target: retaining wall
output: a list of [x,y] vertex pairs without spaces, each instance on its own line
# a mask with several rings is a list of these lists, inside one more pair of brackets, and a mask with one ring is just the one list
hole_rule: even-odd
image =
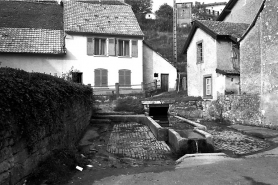
[[63,114],[57,119],[63,122],[64,127],[56,133],[51,133],[50,135],[46,135],[45,132],[41,132],[43,135],[41,140],[37,141],[31,149],[27,147],[26,141],[22,138],[15,137],[13,133],[17,129],[12,119],[10,121],[15,128],[11,130],[7,131],[0,131],[0,184],[3,185],[18,184],[22,184],[22,182],[37,166],[39,162],[43,160],[50,155],[52,150],[72,146],[78,141],[80,136],[89,123],[90,118],[92,113],[91,108],[85,106],[83,101],[77,100],[73,100],[71,105],[64,109]]
[[234,123],[238,123],[250,125],[264,125],[264,119],[263,114],[260,109],[260,95],[227,95],[225,96],[219,96],[217,100],[215,101],[208,100],[183,102],[177,102],[171,105],[170,106],[169,111],[171,114],[180,116],[186,118],[195,120],[200,119],[210,120],[221,119]]

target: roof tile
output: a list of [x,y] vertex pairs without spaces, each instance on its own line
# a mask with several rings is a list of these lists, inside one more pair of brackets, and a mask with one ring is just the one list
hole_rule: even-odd
[[124,5],[115,5],[115,3],[107,3],[85,2],[81,2],[67,1],[64,5],[64,13],[65,31],[68,32],[94,33],[101,34],[129,35],[138,36],[142,36],[144,35],[130,6]]
[[64,44],[64,34],[63,30],[36,29],[34,28],[0,28],[0,52],[23,53],[29,53],[52,54],[61,54],[65,53]]
[[245,32],[249,26],[249,24],[241,23],[233,23],[229,22],[215,21],[203,20],[201,21],[197,21],[199,22],[218,35],[227,35],[232,36],[232,37],[237,39],[241,38],[241,37]]

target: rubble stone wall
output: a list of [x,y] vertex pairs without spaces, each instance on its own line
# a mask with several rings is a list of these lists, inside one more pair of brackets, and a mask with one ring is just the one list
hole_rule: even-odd
[[260,95],[227,95],[225,96],[220,96],[217,100],[213,101],[209,100],[196,101],[182,102],[177,102],[169,107],[169,111],[171,114],[178,115],[185,118],[194,120],[199,119],[211,120],[222,119],[228,121],[232,123],[239,123],[249,125],[255,125],[259,126],[263,124],[263,116],[260,110]]
[[[52,150],[61,148],[68,147],[75,144],[86,127],[89,123],[89,120],[91,116],[91,109],[87,106],[84,105],[84,101],[77,100],[73,100],[72,104],[65,109],[58,119],[62,121],[65,127],[58,132],[47,135],[43,132],[40,134],[44,134],[43,139],[36,142],[31,150],[27,146],[26,141],[22,138],[14,138],[12,131],[0,131],[0,184],[3,185],[17,184],[21,184],[25,177],[29,175],[37,166],[39,162],[43,160],[50,155]],[[15,123],[10,125],[16,125]],[[13,122],[12,118],[10,121]]]

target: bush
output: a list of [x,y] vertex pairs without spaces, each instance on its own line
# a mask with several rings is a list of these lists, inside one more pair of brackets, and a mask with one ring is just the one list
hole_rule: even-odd
[[142,104],[141,105],[141,100],[135,97],[128,96],[130,97],[119,98],[116,102],[116,108],[115,106],[114,111],[118,111],[133,112],[137,114],[143,114],[144,112],[144,108]]
[[88,109],[92,108],[92,91],[89,87],[75,83],[66,81],[63,79],[49,75],[40,73],[29,73],[25,71],[9,68],[0,68],[0,126],[0,130],[11,132],[16,140],[23,138],[27,141],[27,145],[32,148],[35,143],[46,136],[57,133],[62,130],[65,126],[61,118],[65,109],[72,106],[72,101],[77,99],[85,105]]

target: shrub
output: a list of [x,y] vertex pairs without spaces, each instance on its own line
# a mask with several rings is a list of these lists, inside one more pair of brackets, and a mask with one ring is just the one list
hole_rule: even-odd
[[114,111],[120,111],[133,112],[137,114],[142,114],[144,113],[144,109],[142,103],[141,105],[141,100],[135,97],[127,96],[129,97],[120,98],[116,101],[116,105],[114,109]]
[[35,142],[39,141],[46,136],[57,133],[64,128],[64,124],[61,118],[65,109],[72,106],[72,101],[77,99],[85,105],[89,110],[92,106],[92,91],[89,87],[75,83],[66,81],[63,79],[49,75],[40,73],[29,73],[25,71],[9,68],[0,68],[0,126],[0,130],[9,131],[13,134],[15,140],[23,138],[26,140],[28,147],[34,147]]

